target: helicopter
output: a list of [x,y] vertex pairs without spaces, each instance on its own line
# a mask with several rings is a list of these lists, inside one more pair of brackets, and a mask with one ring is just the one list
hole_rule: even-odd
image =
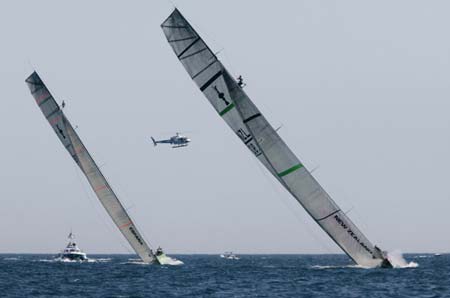
[[174,145],[171,147],[174,148],[185,147],[192,141],[187,137],[182,135],[177,132],[175,136],[170,137],[169,139],[163,140],[155,140],[152,136],[151,138],[155,147],[159,143],[165,143]]

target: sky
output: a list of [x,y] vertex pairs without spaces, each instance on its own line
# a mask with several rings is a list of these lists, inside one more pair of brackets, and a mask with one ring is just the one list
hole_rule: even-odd
[[[230,250],[240,253],[341,253],[339,249],[312,220],[302,208],[258,162],[216,113],[189,77],[167,43],[160,26],[175,4],[234,76],[242,75],[247,84],[246,92],[275,128],[283,124],[279,134],[309,169],[317,168],[313,173],[317,180],[371,241],[387,251],[400,250],[404,252],[448,252],[450,248],[448,233],[450,202],[449,176],[450,160],[450,40],[448,36],[450,3],[446,1],[275,1],[200,0],[186,1],[18,1],[0,1],[0,85],[1,89],[0,130],[1,143],[0,166],[0,253],[57,253],[65,244],[67,235],[72,228],[81,248],[88,253],[127,253],[131,250],[95,197],[87,182],[50,127],[32,98],[24,80],[33,70],[37,70],[57,101],[66,101],[65,112],[110,183],[148,241],[154,246],[161,245],[169,253],[219,253]],[[180,149],[152,145],[150,137],[165,138],[182,131],[192,139],[190,146]]]

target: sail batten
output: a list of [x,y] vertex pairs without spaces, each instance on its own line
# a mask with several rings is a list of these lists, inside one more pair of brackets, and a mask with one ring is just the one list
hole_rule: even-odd
[[158,262],[153,253],[150,247],[145,241],[130,217],[109,184],[69,121],[37,73],[33,72],[26,80],[29,88],[39,107],[65,148],[77,164],[87,179],[97,197],[117,227],[140,258],[147,263]]
[[[170,45],[181,63],[202,92],[218,113],[254,155],[300,204],[306,211],[344,252],[357,263],[364,266],[374,267],[382,264],[386,260],[379,249],[373,245],[331,198],[286,144],[243,90],[180,12],[176,8],[172,13],[161,25],[163,31]],[[176,39],[178,42],[169,42]],[[192,52],[197,54],[189,56]],[[197,52],[204,48],[208,49]],[[193,39],[184,39],[188,37]]]

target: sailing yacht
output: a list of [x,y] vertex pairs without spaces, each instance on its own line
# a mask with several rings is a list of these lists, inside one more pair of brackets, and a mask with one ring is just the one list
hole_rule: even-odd
[[334,242],[357,264],[367,267],[392,267],[386,252],[371,243],[368,239],[322,187],[287,145],[244,91],[245,86],[240,78],[236,81],[217,57],[178,9],[174,10],[161,25],[167,40],[176,56],[197,86],[214,108],[217,113],[228,125],[251,152],[267,169],[274,177],[293,197]]
[[71,231],[68,237],[68,244],[60,254],[59,257],[60,258],[64,260],[70,260],[83,261],[88,259],[85,253],[80,249],[78,247],[74,240],[75,238],[74,234]]
[[116,195],[78,135],[62,110],[63,106],[59,106],[38,74],[35,71],[25,80],[38,106],[61,142],[72,158],[86,177],[97,197],[119,230],[123,235],[134,250],[144,263],[152,263],[161,265],[168,264],[182,264],[182,262],[169,257],[165,255],[161,256],[155,255]]

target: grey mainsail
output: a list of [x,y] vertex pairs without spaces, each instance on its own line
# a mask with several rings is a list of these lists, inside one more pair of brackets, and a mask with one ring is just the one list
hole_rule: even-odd
[[110,186],[63,112],[58,105],[37,73],[33,72],[26,80],[29,88],[39,107],[64,146],[85,175],[96,195],[116,225],[134,250],[144,262],[149,263],[160,263],[159,262],[131,219]]
[[369,267],[384,266],[389,267],[390,263],[380,249],[372,244],[324,190],[284,142],[242,89],[202,39],[176,8],[172,13],[161,25],[163,31],[170,45],[190,76],[218,113],[249,149],[274,176],[294,197],[320,226],[350,258],[360,265]]

